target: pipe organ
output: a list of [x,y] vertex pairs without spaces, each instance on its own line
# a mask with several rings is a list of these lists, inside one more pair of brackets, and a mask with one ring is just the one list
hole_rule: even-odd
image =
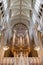
[[[22,53],[25,57],[28,51],[29,53],[30,51],[30,45],[28,32],[27,30],[26,35],[24,32],[25,36],[20,35],[22,36],[17,36],[17,31],[13,33],[13,37],[12,44],[12,48],[14,56],[18,56],[17,55],[19,56],[22,51]],[[27,45],[27,49],[26,47]]]

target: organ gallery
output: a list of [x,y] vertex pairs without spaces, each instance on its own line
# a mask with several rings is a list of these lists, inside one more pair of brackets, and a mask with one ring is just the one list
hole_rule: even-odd
[[43,0],[0,0],[0,65],[43,65]]

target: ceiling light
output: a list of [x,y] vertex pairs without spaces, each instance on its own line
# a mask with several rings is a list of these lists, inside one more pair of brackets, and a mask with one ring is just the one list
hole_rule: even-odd
[[39,51],[40,49],[39,45],[38,47],[35,47],[34,50]]
[[2,50],[6,51],[10,48],[7,46],[6,46],[2,48],[4,49]]

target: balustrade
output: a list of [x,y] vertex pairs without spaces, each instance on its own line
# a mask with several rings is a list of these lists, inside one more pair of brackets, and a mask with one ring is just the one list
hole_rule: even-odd
[[15,57],[13,58],[4,58],[0,59],[0,65],[43,65],[43,58],[41,61],[41,58],[35,57],[36,58],[32,57],[33,58],[25,57]]

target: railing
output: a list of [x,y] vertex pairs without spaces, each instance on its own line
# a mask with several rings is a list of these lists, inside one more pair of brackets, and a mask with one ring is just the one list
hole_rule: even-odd
[[33,58],[29,57],[15,57],[13,58],[6,58],[0,59],[0,65],[43,65],[43,60],[40,59],[42,58],[34,57],[36,58],[32,57]]

